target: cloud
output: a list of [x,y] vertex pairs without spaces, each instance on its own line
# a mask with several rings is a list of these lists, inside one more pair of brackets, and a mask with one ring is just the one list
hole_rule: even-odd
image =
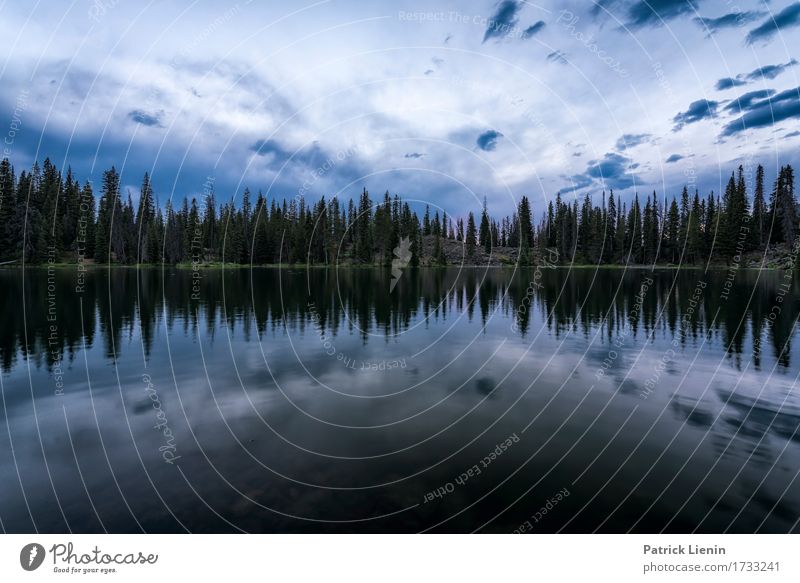
[[800,86],[780,93],[749,105],[749,110],[739,117],[726,125],[723,129],[721,136],[730,136],[741,131],[763,127],[770,127],[777,123],[790,118],[800,118]]
[[724,78],[717,81],[715,88],[718,90],[726,90],[734,87],[746,85],[750,81],[765,80],[769,80],[773,79],[788,69],[798,64],[797,60],[793,58],[785,63],[764,66],[756,69],[745,75],[740,74],[733,78]]
[[545,26],[545,22],[540,20],[527,28],[523,31],[522,36],[522,40],[526,40],[530,38],[542,30]]
[[422,158],[426,155],[425,154],[416,152],[412,152],[410,153],[406,153],[403,158],[412,159],[417,159]]
[[566,58],[566,53],[559,50],[557,50],[547,55],[547,60],[552,62],[556,62],[560,64],[567,64],[568,62]]
[[665,161],[665,163],[673,163],[677,162],[682,159],[684,159],[684,156],[679,154],[671,154]]
[[494,151],[496,148],[498,138],[503,137],[503,134],[495,130],[487,130],[478,136],[476,142],[479,148],[485,151]]
[[518,22],[518,14],[521,7],[522,3],[514,0],[503,0],[497,5],[497,9],[493,16],[488,20],[487,27],[483,40],[483,43],[492,38],[500,39],[508,35],[516,26]]
[[731,101],[724,109],[738,113],[751,108],[754,102],[770,97],[777,92],[773,89],[762,89],[748,92]]
[[601,160],[590,160],[583,174],[574,175],[568,178],[572,184],[561,191],[568,192],[581,189],[599,182],[603,188],[613,188],[621,191],[634,185],[634,175],[629,172],[639,165],[633,164],[631,159],[615,152],[605,154]]
[[756,69],[746,76],[747,80],[769,79],[773,79],[787,69],[798,64],[796,59],[792,58],[789,62],[781,64],[764,66]]
[[706,30],[708,35],[712,34],[723,28],[731,28],[752,22],[762,17],[766,13],[758,11],[741,11],[726,14],[720,17],[713,18],[696,17],[692,20]]
[[723,78],[718,80],[714,88],[719,91],[726,90],[735,87],[745,85],[747,84],[747,82],[737,78]]
[[308,146],[292,151],[282,146],[275,140],[258,140],[251,145],[249,149],[261,157],[266,158],[268,167],[276,170],[292,163],[298,163],[309,167],[316,166],[320,166],[331,159],[320,147],[318,143],[315,142]]
[[664,21],[672,19],[687,13],[694,13],[700,0],[641,0],[632,4],[628,10],[628,17],[629,21],[625,24],[630,28],[639,28],[647,26],[659,26]]
[[142,110],[133,110],[127,114],[130,119],[136,123],[150,127],[162,127],[160,119],[160,116],[163,115],[163,111],[152,114],[146,112]]
[[624,134],[616,141],[616,148],[619,152],[639,145],[648,141],[651,136],[650,134]]
[[691,103],[687,111],[678,113],[673,119],[676,124],[673,131],[681,130],[684,125],[696,122],[707,118],[711,118],[715,117],[719,103],[711,100],[701,99]]
[[786,138],[800,136],[800,131],[794,131],[792,132],[788,133],[783,137]]
[[582,174],[570,176],[562,176],[561,178],[569,182],[569,186],[560,188],[559,192],[566,193],[579,190],[593,185],[593,180],[587,176]]
[[775,16],[770,15],[764,23],[749,32],[746,38],[746,44],[753,44],[758,41],[768,41],[777,33],[781,30],[794,27],[800,25],[800,1],[788,6]]

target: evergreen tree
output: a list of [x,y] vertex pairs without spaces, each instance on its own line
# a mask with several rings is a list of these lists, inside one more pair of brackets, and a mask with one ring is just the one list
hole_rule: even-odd
[[532,261],[531,251],[533,246],[533,236],[532,213],[529,201],[526,196],[522,196],[517,210],[517,219],[519,227],[519,231],[520,265],[530,264]]
[[701,227],[703,218],[699,194],[696,190],[693,200],[689,216],[688,229],[687,254],[687,261],[690,263],[695,263],[700,260],[702,253],[702,234]]
[[763,248],[767,241],[768,232],[767,217],[767,209],[764,194],[764,168],[759,164],[757,168],[753,206],[752,235],[752,244],[757,248]]
[[80,199],[78,225],[78,234],[76,238],[76,249],[78,253],[83,252],[85,258],[95,258],[96,230],[96,219],[95,198],[91,184],[87,181],[84,185],[80,195]]
[[488,254],[491,250],[492,242],[490,225],[486,198],[484,197],[481,219],[479,230],[479,244]]
[[0,262],[13,261],[16,257],[16,238],[21,230],[16,222],[16,182],[13,168],[7,158],[0,161]]
[[638,194],[635,194],[628,217],[628,223],[626,233],[625,251],[626,255],[626,262],[643,263],[643,258],[641,214],[638,198]]
[[364,263],[371,263],[373,256],[371,224],[372,208],[372,203],[369,197],[368,192],[364,189],[360,198],[356,228],[357,233],[356,248],[356,258]]
[[[612,263],[616,258],[616,247],[617,237],[616,233],[617,225],[617,209],[612,190],[608,200],[608,205],[605,217],[604,236],[603,257],[602,259],[604,263]],[[603,198],[605,201],[605,193],[603,193]]]
[[665,256],[670,263],[676,264],[680,261],[683,248],[680,238],[680,211],[676,199],[673,197],[667,216],[665,227],[666,234],[665,241],[666,243]]
[[466,251],[469,258],[474,257],[476,245],[476,229],[474,217],[472,212],[469,212],[465,238]]
[[103,177],[101,195],[98,207],[98,214],[95,241],[95,259],[97,263],[109,263],[113,261],[111,244],[113,229],[112,221],[115,213],[120,211],[119,206],[119,176],[114,166],[109,170],[104,172]]

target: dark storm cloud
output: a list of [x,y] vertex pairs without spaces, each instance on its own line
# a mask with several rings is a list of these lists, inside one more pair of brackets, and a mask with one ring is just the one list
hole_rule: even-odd
[[792,132],[788,133],[783,137],[786,138],[800,136],[800,131],[794,131]]
[[479,148],[485,151],[493,151],[496,147],[498,138],[503,137],[503,134],[495,130],[487,130],[478,136],[476,142]]
[[758,41],[768,41],[779,31],[800,25],[800,1],[788,6],[776,15],[768,17],[766,21],[759,26],[749,32],[746,38],[747,44],[752,44]]
[[561,64],[567,64],[568,62],[566,58],[566,54],[559,50],[549,53],[546,57],[548,61],[555,62]]
[[677,131],[687,124],[694,123],[703,119],[715,117],[719,103],[711,100],[702,99],[691,103],[687,111],[678,113],[673,119],[676,124],[673,131]]
[[530,38],[542,30],[545,26],[545,22],[540,20],[527,28],[523,31],[522,36],[522,40],[526,40]]
[[127,115],[131,120],[139,124],[151,127],[161,127],[160,117],[161,113],[151,114],[141,110],[132,110]]
[[416,152],[411,152],[413,153],[407,153],[403,156],[409,159],[416,159],[423,158],[424,154]]
[[750,104],[748,110],[735,120],[729,123],[723,128],[722,136],[729,136],[745,130],[763,127],[770,127],[779,122],[788,119],[800,118],[800,86]]
[[754,102],[770,97],[777,92],[773,89],[764,89],[762,90],[757,90],[745,93],[735,99],[725,106],[725,109],[732,112],[737,113],[750,109]]
[[728,77],[718,80],[714,88],[719,91],[726,90],[735,87],[744,85],[748,84],[746,83],[747,82],[737,78],[736,79]]
[[755,11],[740,11],[726,14],[720,17],[714,18],[695,17],[693,20],[706,30],[709,35],[723,28],[731,28],[752,22],[764,16],[765,12]]
[[651,136],[650,134],[624,134],[616,141],[616,148],[619,152],[639,145],[648,141]]
[[684,156],[679,154],[671,154],[665,161],[665,163],[674,163],[684,158]]
[[521,3],[513,0],[502,0],[497,6],[496,12],[489,19],[485,33],[483,43],[492,38],[502,38],[508,35],[516,26],[518,22],[518,14],[521,7]]
[[768,65],[754,70],[745,77],[749,80],[768,79],[772,80],[787,69],[798,64],[797,60],[793,58],[787,63],[772,65]]

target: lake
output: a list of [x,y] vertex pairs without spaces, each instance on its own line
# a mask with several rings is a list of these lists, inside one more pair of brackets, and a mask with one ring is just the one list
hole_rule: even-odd
[[791,272],[743,270],[596,269],[407,269],[394,278],[389,269],[93,269],[0,269],[3,320],[0,329],[0,472],[0,525],[7,532],[757,532],[800,531],[800,397],[795,385],[800,372],[797,337],[798,283]]

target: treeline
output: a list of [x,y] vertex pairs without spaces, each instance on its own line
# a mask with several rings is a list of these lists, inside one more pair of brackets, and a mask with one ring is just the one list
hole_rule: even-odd
[[729,262],[742,253],[780,243],[793,246],[798,226],[792,166],[782,167],[768,198],[765,193],[763,168],[758,166],[751,205],[742,166],[732,174],[723,196],[690,194],[685,187],[679,199],[659,200],[655,192],[641,203],[637,193],[629,205],[611,192],[598,206],[588,195],[581,201],[564,202],[560,194],[549,204],[538,225],[534,226],[531,204],[523,195],[513,216],[491,218],[485,200],[478,222],[471,211],[464,220],[426,208],[421,220],[406,202],[388,192],[376,204],[364,189],[357,202],[323,198],[311,205],[301,197],[280,201],[244,190],[238,206],[232,200],[218,205],[213,188],[207,190],[201,200],[184,198],[178,208],[168,201],[163,209],[158,204],[148,174],[143,177],[138,204],[120,194],[120,175],[114,167],[104,172],[97,202],[91,182],[80,184],[69,168],[64,176],[49,160],[17,175],[7,159],[0,161],[0,262],[92,261],[103,264],[210,262],[270,264],[285,263],[334,264],[338,262],[390,265],[401,240],[407,239],[411,266],[455,262],[446,252],[447,240],[459,242],[467,257],[479,262],[477,250],[502,255],[512,248],[520,264],[532,264],[545,255],[562,263],[583,262],[597,264],[697,263],[712,260]]
[[[587,194],[582,202],[564,203],[559,195],[550,203],[533,239],[526,244],[556,249],[562,261],[578,260],[590,263],[691,264],[709,261],[738,262],[743,253],[764,249],[769,245],[784,244],[793,249],[798,226],[797,205],[794,192],[794,174],[791,166],[782,167],[768,198],[765,194],[763,166],[758,165],[756,172],[752,205],[747,190],[743,166],[731,175],[721,198],[712,192],[705,199],[696,191],[691,195],[685,186],[679,198],[659,199],[655,191],[642,202],[637,193],[629,205],[614,197],[613,190],[607,200],[604,192],[601,206],[594,205]],[[524,225],[527,221],[526,211],[521,210],[519,222]]]

